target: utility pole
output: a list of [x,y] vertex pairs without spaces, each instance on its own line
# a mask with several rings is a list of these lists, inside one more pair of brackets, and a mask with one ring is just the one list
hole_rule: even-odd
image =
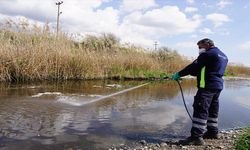
[[62,12],[60,12],[60,5],[64,2],[62,1],[58,2],[56,2],[57,7],[58,5],[57,18],[57,29],[56,32],[58,36],[59,28],[59,18],[61,13],[62,15]]
[[157,50],[157,47],[158,43],[159,42],[155,41],[154,46],[155,50]]

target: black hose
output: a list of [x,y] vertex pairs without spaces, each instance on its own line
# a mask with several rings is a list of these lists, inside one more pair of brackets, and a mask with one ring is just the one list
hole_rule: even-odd
[[186,111],[188,114],[191,120],[193,121],[193,120],[187,108],[184,96],[182,88],[180,83],[177,79],[177,82],[179,86],[181,92],[182,98]]

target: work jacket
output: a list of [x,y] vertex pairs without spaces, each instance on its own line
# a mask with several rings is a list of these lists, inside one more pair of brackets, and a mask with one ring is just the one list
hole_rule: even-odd
[[223,82],[224,82],[222,77],[224,74],[228,61],[228,59],[226,55],[220,50],[216,47],[212,47],[199,55],[197,59],[189,65],[179,72],[180,77],[188,75],[196,76],[197,78],[197,87],[199,88],[212,89],[217,89],[222,90],[223,88]]

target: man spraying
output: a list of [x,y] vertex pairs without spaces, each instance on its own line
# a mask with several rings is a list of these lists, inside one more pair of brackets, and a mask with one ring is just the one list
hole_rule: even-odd
[[197,86],[198,90],[194,98],[193,109],[193,115],[191,132],[191,136],[184,140],[180,140],[178,144],[187,145],[204,145],[204,139],[218,139],[218,122],[219,100],[219,96],[223,88],[223,80],[222,75],[223,77],[228,61],[227,57],[219,48],[215,47],[214,42],[210,39],[206,38],[201,40],[197,43],[199,50],[199,55],[197,59],[189,65],[182,70],[172,75],[172,79],[177,81],[180,77],[188,75],[197,76]]

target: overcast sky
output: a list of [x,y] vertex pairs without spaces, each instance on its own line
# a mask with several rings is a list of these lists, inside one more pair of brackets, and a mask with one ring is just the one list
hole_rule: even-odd
[[[207,37],[212,39],[218,47],[228,55],[230,62],[239,63],[250,66],[250,10],[250,0],[159,0],[63,0],[64,3],[61,6],[62,13],[60,17],[61,29],[66,32],[72,33],[91,34],[98,35],[102,33],[112,33],[119,37],[122,43],[128,42],[148,48],[153,49],[155,40],[159,43],[159,47],[165,46],[176,50],[182,55],[190,57],[196,57],[198,53],[196,44],[198,40]],[[22,19],[27,19],[32,23],[42,24],[47,22],[55,29],[56,23],[57,7],[54,0],[0,0],[0,21],[2,22],[7,19],[11,19],[15,20]]]

